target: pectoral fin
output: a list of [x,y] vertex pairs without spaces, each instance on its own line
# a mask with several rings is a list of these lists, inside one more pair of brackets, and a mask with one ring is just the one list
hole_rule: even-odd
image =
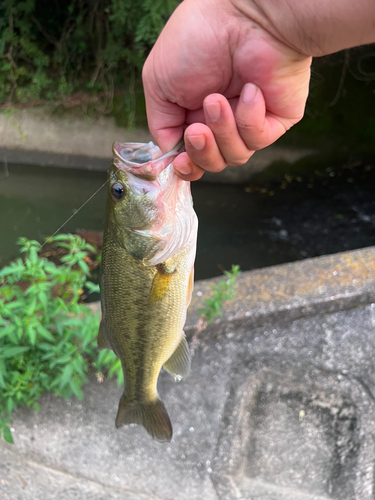
[[189,306],[192,298],[192,296],[194,285],[194,266],[192,266],[189,278],[187,293],[187,297],[186,306],[187,308]]
[[169,288],[172,277],[176,269],[169,269],[166,263],[163,263],[156,266],[157,272],[154,278],[151,289],[150,296],[150,300],[151,304],[155,304],[161,301],[167,293]]
[[173,376],[178,379],[182,379],[189,374],[191,366],[191,361],[189,349],[184,332],[183,336],[179,344],[174,352],[171,356],[165,364],[164,362],[164,368]]
[[112,349],[108,341],[105,336],[104,331],[105,327],[103,323],[103,321],[101,321],[99,329],[97,341],[97,345],[99,350],[104,349]]

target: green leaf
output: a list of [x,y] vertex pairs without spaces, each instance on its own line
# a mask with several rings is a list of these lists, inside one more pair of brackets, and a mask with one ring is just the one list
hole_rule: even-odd
[[64,321],[64,323],[63,323],[65,327],[68,326],[78,326],[82,325],[82,319],[80,318],[72,318]]
[[42,342],[44,343],[38,343],[38,348],[46,352],[51,353],[51,356],[55,350],[55,346],[52,345],[48,343]]
[[49,342],[54,342],[55,340],[54,336],[53,336],[49,330],[45,328],[42,324],[38,323],[36,326],[36,329],[39,335],[46,340],[51,341]]
[[85,378],[86,374],[85,373],[85,366],[83,358],[80,356],[78,357],[73,359],[71,365],[76,373],[77,373],[83,378]]
[[11,373],[11,384],[17,384],[20,376],[20,372],[16,370],[13,370]]
[[44,310],[46,310],[48,306],[48,300],[47,295],[45,291],[40,291],[38,295],[38,299],[42,306]]
[[11,415],[14,407],[14,403],[12,398],[10,397],[8,397],[6,403],[6,409],[8,414]]
[[67,385],[71,378],[73,373],[73,368],[71,364],[67,365],[66,365],[62,373],[59,386],[61,387],[59,388],[63,388]]
[[57,241],[55,242],[61,241],[70,240],[74,239],[74,235],[68,234],[58,234],[60,235],[56,235],[52,238],[49,238],[48,241],[50,242]]
[[121,370],[121,364],[120,360],[116,358],[116,360],[112,365],[109,370],[109,377],[113,377],[116,373],[117,375],[120,370]]
[[71,354],[66,354],[60,357],[55,360],[56,364],[64,364],[70,362],[72,358]]
[[100,291],[100,286],[91,282],[87,281],[85,284],[86,289],[87,289],[89,294],[94,293],[99,293]]
[[122,369],[120,369],[117,373],[117,383],[120,388],[124,383],[124,375]]
[[3,359],[10,358],[14,358],[28,351],[31,348],[24,346],[17,346],[15,347],[10,347],[4,348],[4,350],[0,353],[0,357],[5,358]]
[[14,442],[10,428],[8,426],[4,426],[3,431],[3,433],[5,441],[11,444],[15,443]]
[[0,330],[0,339],[4,338],[4,337],[8,336],[16,331],[16,326],[12,324],[11,324],[6,327],[1,329]]
[[83,272],[88,276],[90,275],[90,271],[89,267],[86,262],[82,261],[80,261],[79,260],[78,265]]
[[26,333],[29,339],[32,346],[34,346],[36,342],[36,330],[31,325],[27,325],[29,326],[26,329]]
[[83,392],[79,386],[77,382],[76,378],[72,378],[69,383],[69,385],[73,393],[78,399],[82,400],[83,398]]

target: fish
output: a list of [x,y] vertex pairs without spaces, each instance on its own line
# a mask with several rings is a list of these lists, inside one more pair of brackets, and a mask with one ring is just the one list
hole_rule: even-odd
[[170,442],[173,434],[171,420],[157,390],[158,378],[162,367],[178,381],[189,374],[191,362],[188,344],[183,329],[193,289],[198,220],[193,205],[189,182],[181,179],[174,172],[172,162],[183,149],[183,142],[179,143],[172,151],[164,155],[154,143],[125,143],[115,142],[113,146],[113,161],[108,173],[108,190],[100,277],[102,316],[98,337],[98,349],[112,349],[121,362],[124,378],[124,391],[120,399],[115,424],[117,428],[133,423],[142,425],[153,438],[162,442]]

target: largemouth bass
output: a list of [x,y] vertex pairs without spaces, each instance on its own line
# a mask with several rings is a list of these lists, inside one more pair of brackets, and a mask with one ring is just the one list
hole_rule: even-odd
[[172,164],[174,159],[181,150],[181,144],[163,157],[159,148],[151,142],[147,144],[127,143],[113,143],[113,163],[109,171],[107,208],[101,268],[102,319],[98,339],[98,348],[111,348],[121,361],[125,384],[116,419],[116,427],[132,423],[141,424],[158,441],[170,441],[172,437],[172,426],[166,409],[157,392],[157,382],[162,366],[178,380],[187,375],[190,369],[190,355],[183,329],[193,287],[194,266],[198,222],[193,207],[189,182],[182,180],[175,175]]

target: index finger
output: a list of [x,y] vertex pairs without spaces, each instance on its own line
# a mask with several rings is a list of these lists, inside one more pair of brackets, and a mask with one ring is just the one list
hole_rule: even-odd
[[178,142],[182,138],[185,126],[185,109],[174,103],[162,98],[158,95],[152,82],[146,66],[145,66],[142,77],[143,79],[148,124],[150,132],[155,141],[163,153],[170,151]]

